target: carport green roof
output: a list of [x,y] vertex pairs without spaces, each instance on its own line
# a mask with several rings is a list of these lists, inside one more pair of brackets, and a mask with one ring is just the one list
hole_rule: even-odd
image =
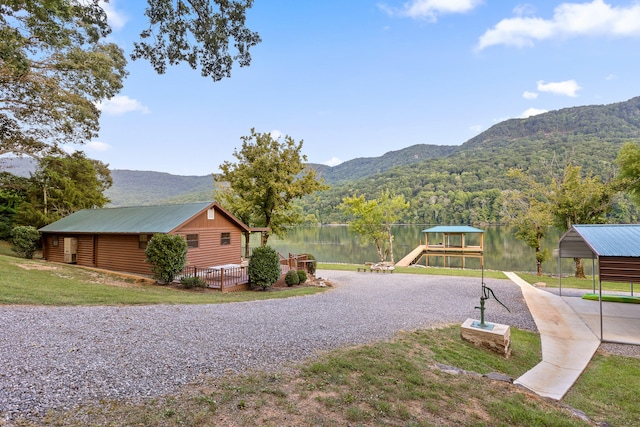
[[142,206],[96,209],[85,209],[74,213],[38,230],[45,233],[90,233],[135,234],[169,233],[204,210],[213,206],[212,202],[154,206]]
[[484,233],[484,230],[479,229],[474,227],[463,225],[457,225],[453,226],[435,226],[421,231],[427,233]]

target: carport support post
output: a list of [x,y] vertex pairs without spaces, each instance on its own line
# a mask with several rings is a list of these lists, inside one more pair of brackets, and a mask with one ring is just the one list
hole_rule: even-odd
[[602,295],[602,282],[599,275],[599,294],[600,314],[600,341],[603,341],[603,316]]
[[592,257],[592,293],[595,293],[595,258]]

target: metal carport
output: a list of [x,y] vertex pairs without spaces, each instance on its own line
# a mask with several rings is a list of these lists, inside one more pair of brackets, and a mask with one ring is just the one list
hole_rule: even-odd
[[598,261],[597,269],[599,290],[598,297],[600,308],[600,340],[603,341],[602,285],[602,281],[629,283],[631,292],[633,295],[633,284],[640,282],[640,224],[600,224],[596,225],[574,225],[559,239],[558,254],[558,271],[560,279],[560,295],[562,295],[560,258],[584,258]]

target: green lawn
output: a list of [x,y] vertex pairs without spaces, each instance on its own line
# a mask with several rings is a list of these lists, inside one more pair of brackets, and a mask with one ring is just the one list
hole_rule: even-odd
[[149,304],[212,304],[298,296],[322,292],[324,288],[314,287],[299,287],[265,291],[254,291],[223,293],[209,289],[188,290],[156,285],[149,282],[83,268],[34,260],[28,260],[0,254],[0,304],[55,305],[126,305]]

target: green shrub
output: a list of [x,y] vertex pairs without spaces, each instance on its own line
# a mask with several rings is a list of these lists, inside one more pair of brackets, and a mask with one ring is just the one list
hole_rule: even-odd
[[186,240],[181,235],[159,234],[155,234],[152,239],[148,242],[145,252],[146,257],[145,261],[150,264],[154,274],[154,278],[160,282],[169,283],[173,282],[175,276],[183,270],[186,264],[186,257],[188,248]]
[[199,288],[203,288],[207,287],[207,285],[206,281],[197,276],[193,276],[189,277],[181,277],[180,282],[186,289],[190,289],[198,287]]
[[281,274],[280,261],[277,252],[272,248],[268,246],[265,246],[254,249],[247,268],[249,279],[252,286],[259,287],[263,289],[266,289],[273,285],[279,278]]
[[299,280],[298,271],[296,270],[290,270],[286,273],[285,278],[285,283],[289,286],[299,285]]
[[299,283],[302,284],[306,282],[307,280],[307,275],[305,271],[303,270],[297,270],[297,274],[299,279]]
[[[308,272],[311,276],[315,276],[317,264],[317,262],[309,262],[311,263],[307,263],[307,268]],[[310,254],[306,254],[309,260],[317,261],[314,255]]]
[[12,242],[12,249],[17,255],[28,259],[32,259],[37,247],[38,242],[40,238],[40,234],[36,228],[32,226],[16,226],[11,230]]

